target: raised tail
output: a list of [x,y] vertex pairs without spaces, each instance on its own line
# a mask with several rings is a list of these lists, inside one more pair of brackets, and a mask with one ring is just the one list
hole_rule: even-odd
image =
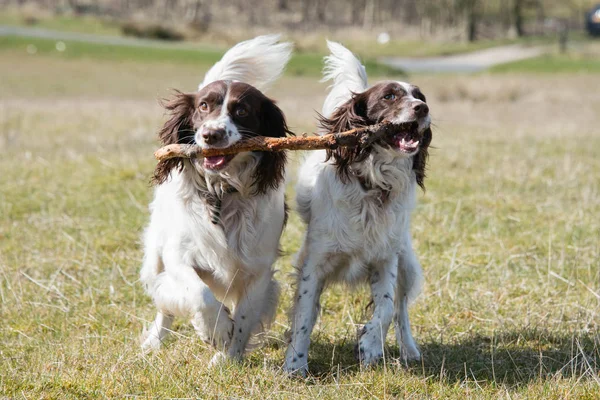
[[363,92],[367,87],[367,76],[365,68],[357,57],[352,52],[342,45],[336,42],[326,41],[331,54],[324,58],[325,67],[324,65],[322,82],[332,80],[331,90],[326,99],[321,113],[326,117],[330,116],[337,107],[346,101],[351,97],[353,92]]
[[240,81],[251,85],[262,91],[267,90],[279,77],[282,73],[291,56],[292,44],[288,42],[279,43],[280,35],[274,34],[261,36],[239,43],[226,52],[220,61],[215,64],[206,74],[203,82],[199,85],[199,89],[217,80],[225,80]]

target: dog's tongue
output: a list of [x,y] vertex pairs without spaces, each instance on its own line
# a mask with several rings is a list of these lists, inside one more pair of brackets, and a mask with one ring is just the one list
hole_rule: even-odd
[[218,169],[226,165],[227,160],[227,156],[212,156],[210,157],[205,157],[204,160],[204,165],[206,168],[213,169]]

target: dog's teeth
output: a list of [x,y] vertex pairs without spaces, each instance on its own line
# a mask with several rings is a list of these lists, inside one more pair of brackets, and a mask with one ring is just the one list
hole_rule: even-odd
[[419,145],[419,141],[415,141],[414,144],[415,148],[416,147]]

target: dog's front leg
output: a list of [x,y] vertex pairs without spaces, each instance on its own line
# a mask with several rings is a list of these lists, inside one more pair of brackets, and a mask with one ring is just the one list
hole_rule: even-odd
[[287,349],[284,368],[288,373],[293,374],[306,375],[308,368],[308,352],[310,341],[310,336],[317,318],[319,309],[319,300],[324,284],[324,280],[321,275],[321,271],[326,262],[326,255],[314,254],[308,254],[306,260],[299,259],[301,263],[297,278],[297,287],[294,308],[291,314],[291,340]]
[[358,349],[357,355],[362,364],[366,366],[376,363],[383,357],[384,351],[385,339],[394,315],[394,304],[396,277],[398,264],[398,257],[390,257],[389,259],[381,261],[375,265],[371,266],[370,275],[370,281],[374,310],[372,318],[362,329],[359,334]]
[[273,277],[273,272],[269,267],[263,275],[244,288],[236,304],[234,314],[234,330],[232,340],[228,353],[228,357],[238,360],[242,359],[250,337],[254,333],[256,333],[265,327],[261,325],[268,325],[272,320],[276,311],[279,294],[279,289],[277,284]]
[[409,300],[414,299],[421,289],[422,279],[422,272],[421,267],[412,247],[410,238],[408,238],[405,250],[399,257],[397,288],[397,296],[395,308],[395,330],[397,342],[401,353],[401,357],[406,361],[420,360],[420,353],[412,335],[408,311]]
[[163,341],[169,333],[174,317],[171,315],[158,311],[155,319],[148,328],[143,331],[141,344],[142,350],[146,351],[154,349],[159,349]]

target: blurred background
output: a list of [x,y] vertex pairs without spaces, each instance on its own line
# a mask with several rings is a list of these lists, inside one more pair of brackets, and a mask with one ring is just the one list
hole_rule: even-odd
[[[438,397],[443,398],[596,398],[600,387],[600,16],[598,0],[94,0],[0,1],[0,316],[0,397],[17,398],[181,397],[340,398]],[[426,275],[423,294],[410,312],[414,334],[424,356],[421,363],[406,367],[397,362],[398,349],[390,335],[387,365],[373,370],[362,370],[351,355],[357,327],[367,319],[369,294],[361,288],[356,295],[337,287],[327,291],[322,300],[323,310],[313,338],[310,384],[289,380],[279,372],[283,361],[283,339],[292,293],[291,263],[305,229],[293,211],[281,242],[283,254],[276,265],[283,292],[276,321],[268,333],[266,346],[251,355],[244,366],[230,366],[216,373],[206,368],[213,352],[197,339],[190,324],[182,320],[174,325],[176,333],[159,354],[141,355],[137,338],[155,312],[137,280],[142,254],[139,240],[148,219],[157,131],[166,118],[158,100],[170,96],[173,90],[194,91],[208,69],[231,45],[262,33],[280,32],[297,47],[285,74],[267,94],[277,100],[295,133],[312,132],[328,86],[320,81],[326,38],[340,41],[362,58],[371,83],[381,79],[405,80],[422,87],[435,125],[425,192],[419,192],[412,225],[414,242]],[[287,198],[293,210],[295,173],[303,154],[294,153],[289,164]]]

